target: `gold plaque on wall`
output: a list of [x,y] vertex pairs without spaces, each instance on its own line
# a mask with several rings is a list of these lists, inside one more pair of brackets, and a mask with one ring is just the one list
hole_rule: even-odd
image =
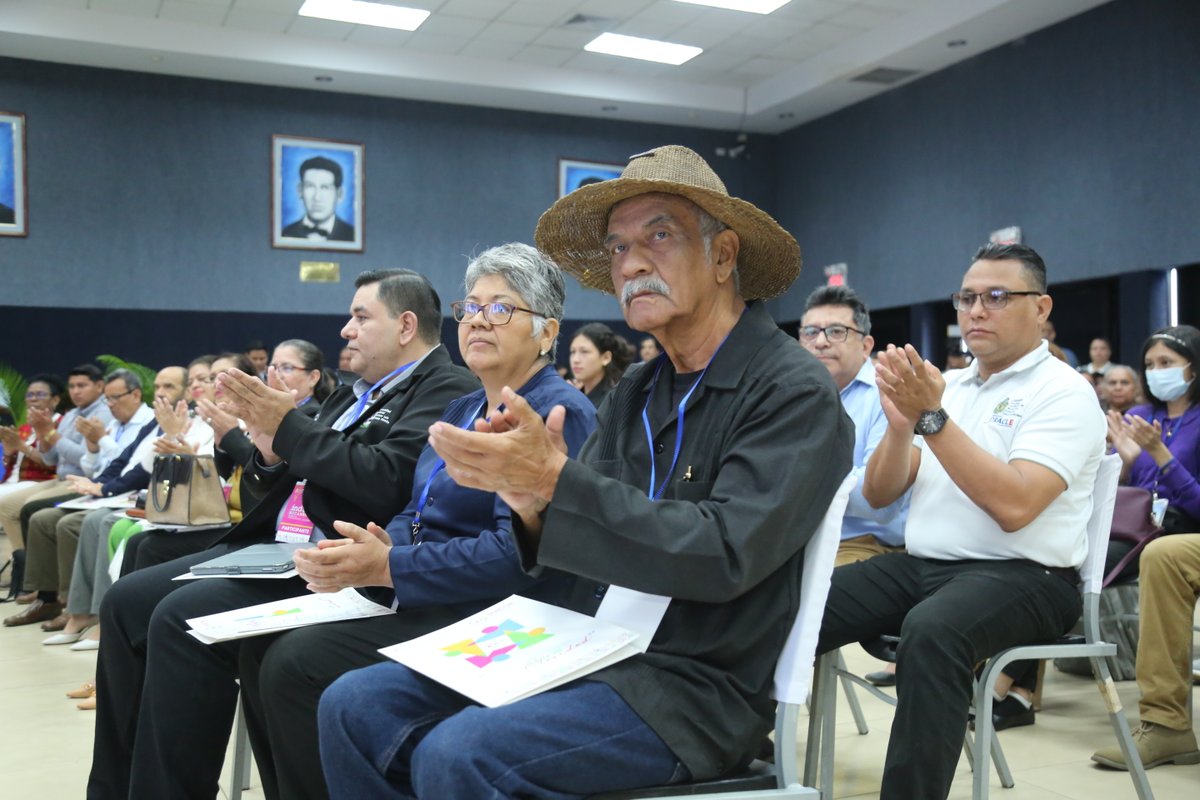
[[336,283],[340,282],[340,265],[336,262],[315,262],[305,261],[300,263],[300,282],[319,282]]

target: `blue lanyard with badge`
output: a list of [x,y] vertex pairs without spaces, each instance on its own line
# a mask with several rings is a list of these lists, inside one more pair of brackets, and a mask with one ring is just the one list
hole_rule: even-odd
[[371,396],[383,386],[417,362],[413,361],[403,365],[393,371],[376,383],[359,398],[355,406],[353,415],[347,424],[347,427],[357,421],[361,416],[369,404]]
[[[423,512],[429,499],[429,493],[433,482],[437,476],[446,466],[445,460],[439,457],[435,463],[424,485],[418,500],[417,508],[411,524],[411,537],[413,546],[418,546],[422,543],[421,532],[421,521]],[[481,404],[468,416],[467,421],[460,427],[468,431],[486,405],[486,397]]]

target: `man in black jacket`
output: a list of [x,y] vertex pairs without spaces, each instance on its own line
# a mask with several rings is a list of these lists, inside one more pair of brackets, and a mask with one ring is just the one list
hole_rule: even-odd
[[87,792],[88,798],[213,797],[236,704],[236,643],[199,649],[186,632],[185,619],[305,593],[302,580],[217,580],[172,582],[193,565],[251,544],[287,539],[278,522],[285,517],[306,517],[311,523],[310,539],[337,537],[333,520],[347,520],[364,527],[371,520],[392,518],[410,497],[413,470],[430,426],[450,401],[477,388],[477,381],[464,369],[454,366],[440,343],[440,299],[425,277],[404,269],[360,274],[343,337],[349,341],[359,382],[336,390],[323,404],[316,421],[296,410],[290,395],[234,370],[221,376],[234,413],[245,421],[259,451],[242,480],[264,494],[261,502],[211,549],[124,576],[107,594],[100,610],[104,636],[97,669],[98,705],[93,764]]

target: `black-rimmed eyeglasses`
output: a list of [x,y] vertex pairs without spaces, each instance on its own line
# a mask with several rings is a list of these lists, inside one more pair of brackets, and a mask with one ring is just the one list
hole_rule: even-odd
[[974,306],[978,298],[982,304],[984,309],[991,310],[1004,309],[1012,296],[1039,296],[1044,293],[1037,291],[1013,291],[1001,289],[993,289],[980,293],[968,291],[952,293],[951,298],[952,304],[958,312],[969,313]]
[[509,303],[497,302],[482,304],[469,301],[457,301],[450,304],[454,319],[460,323],[481,313],[485,321],[494,326],[504,325],[510,322],[515,311],[520,311],[538,316],[538,312]]
[[821,333],[825,334],[827,340],[831,343],[841,343],[846,341],[850,331],[866,336],[865,332],[856,328],[840,324],[836,324],[823,327],[812,325],[802,326],[799,331],[801,341],[810,342],[816,340]]

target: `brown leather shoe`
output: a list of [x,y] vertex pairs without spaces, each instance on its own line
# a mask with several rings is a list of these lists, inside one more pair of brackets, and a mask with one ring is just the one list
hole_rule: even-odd
[[36,590],[31,592],[23,593],[19,593],[15,601],[19,605],[29,605],[37,599],[37,594]]
[[64,611],[61,604],[57,602],[46,602],[36,598],[25,610],[17,614],[5,618],[3,622],[4,626],[11,627],[25,625],[52,620]]
[[64,611],[51,620],[42,623],[41,628],[44,631],[51,632],[64,630],[69,621],[69,615]]

